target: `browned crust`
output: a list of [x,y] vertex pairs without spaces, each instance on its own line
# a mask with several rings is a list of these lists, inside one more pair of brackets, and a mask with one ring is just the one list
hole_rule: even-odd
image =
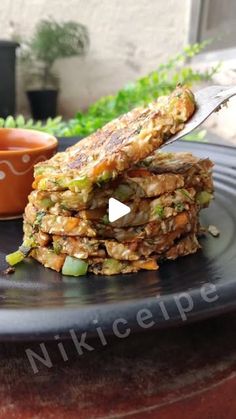
[[[53,167],[54,171],[50,176],[47,186],[50,190],[50,182],[54,182],[63,177],[65,173],[73,179],[77,175],[82,176],[86,176],[92,184],[98,181],[107,170],[113,179],[120,173],[146,157],[163,144],[165,140],[183,128],[185,123],[192,115],[195,109],[195,104],[192,92],[188,89],[184,87],[179,87],[165,100],[160,100],[152,104],[146,108],[137,108],[125,115],[109,123],[93,134],[79,142],[65,151],[56,155],[51,159],[46,162],[40,163],[35,166],[45,170],[48,166]],[[34,184],[35,188],[39,187],[42,178],[47,177],[43,172],[40,176],[36,176]]]
[[[142,269],[152,270],[159,269],[155,261],[167,259],[173,260],[181,256],[185,256],[196,252],[200,247],[195,233],[191,233],[185,237],[181,239],[166,252],[164,252],[160,255],[155,255],[150,258],[143,258],[133,261],[120,261],[120,266],[118,271],[114,272],[104,269],[104,262],[109,259],[97,257],[87,259],[89,272],[97,274],[109,275],[121,273],[129,273],[136,272]],[[32,249],[31,256],[35,259],[44,265],[44,266],[60,272],[64,263],[66,255],[62,254],[57,255],[51,250],[46,247]]]

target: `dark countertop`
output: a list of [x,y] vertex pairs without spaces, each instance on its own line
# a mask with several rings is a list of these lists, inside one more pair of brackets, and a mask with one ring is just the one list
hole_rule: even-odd
[[29,348],[43,357],[39,343],[0,344],[1,363],[0,372],[0,418],[16,419],[25,418],[63,418],[67,419],[80,418],[116,418],[120,417],[171,419],[183,418],[194,419],[234,419],[236,415],[236,340],[235,335],[236,313],[203,322],[172,329],[133,335],[125,339],[108,338],[108,344],[103,347],[99,341],[87,341],[95,350],[85,352],[83,356],[78,355],[72,342],[67,341],[63,343],[69,361],[63,361],[56,342],[44,342],[52,365],[50,369],[38,362],[39,373],[34,374],[24,349]]

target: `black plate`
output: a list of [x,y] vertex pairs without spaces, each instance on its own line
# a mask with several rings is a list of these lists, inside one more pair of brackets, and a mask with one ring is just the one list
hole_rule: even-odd
[[[236,211],[236,194],[235,190],[236,170],[236,152],[234,148],[199,143],[179,142],[167,148],[176,151],[189,151],[200,156],[208,156],[216,163],[214,172],[216,193],[216,199],[209,209],[203,211],[201,218],[204,225],[214,224],[221,230],[220,238],[209,237],[201,239],[202,249],[197,254],[171,262],[165,262],[157,272],[149,272],[111,277],[99,276],[91,276],[78,279],[63,277],[33,261],[28,261],[18,266],[15,273],[7,277],[0,273],[0,339],[28,339],[47,338],[59,333],[63,336],[68,336],[70,328],[80,333],[85,331],[89,335],[98,334],[96,329],[99,325],[105,333],[113,333],[115,319],[124,318],[119,322],[119,328],[124,330],[128,325],[131,330],[143,329],[143,324],[137,321],[137,315],[140,309],[148,308],[151,312],[143,311],[138,316],[152,315],[154,319],[147,319],[146,323],[152,327],[168,327],[173,324],[202,319],[234,309],[236,305]],[[22,236],[22,221],[0,221],[0,271],[3,272],[5,254],[12,251],[20,244]],[[203,287],[206,282],[210,292],[206,300]]]

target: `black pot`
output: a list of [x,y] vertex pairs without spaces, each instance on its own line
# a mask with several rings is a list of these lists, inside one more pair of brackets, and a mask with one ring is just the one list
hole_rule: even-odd
[[16,42],[0,40],[0,117],[6,118],[9,115],[15,115],[15,56],[16,48],[20,45]]
[[58,90],[50,89],[46,90],[35,90],[27,91],[27,95],[30,103],[31,111],[34,120],[44,120],[50,117],[54,118],[56,116],[57,110],[57,104]]

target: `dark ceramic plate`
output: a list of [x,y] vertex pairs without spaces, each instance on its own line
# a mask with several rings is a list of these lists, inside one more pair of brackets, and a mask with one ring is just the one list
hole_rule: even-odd
[[[206,225],[212,224],[217,226],[221,233],[219,239],[211,236],[201,239],[202,249],[197,254],[182,258],[174,262],[165,262],[157,272],[149,272],[111,277],[99,276],[91,276],[78,279],[63,277],[33,261],[28,261],[18,266],[14,274],[7,277],[0,273],[0,336],[2,340],[34,339],[51,338],[57,333],[67,337],[72,329],[79,333],[86,332],[88,336],[96,335],[98,326],[102,328],[103,333],[125,333],[128,327],[131,331],[153,327],[168,327],[173,324],[182,324],[188,321],[198,320],[219,314],[236,308],[236,163],[236,150],[228,147],[181,141],[167,148],[171,150],[192,152],[200,156],[209,156],[215,163],[214,176],[215,180],[216,198],[210,208],[202,212],[202,223]],[[22,237],[22,221],[0,221],[0,272],[4,269],[4,255],[14,250],[20,244]]]

